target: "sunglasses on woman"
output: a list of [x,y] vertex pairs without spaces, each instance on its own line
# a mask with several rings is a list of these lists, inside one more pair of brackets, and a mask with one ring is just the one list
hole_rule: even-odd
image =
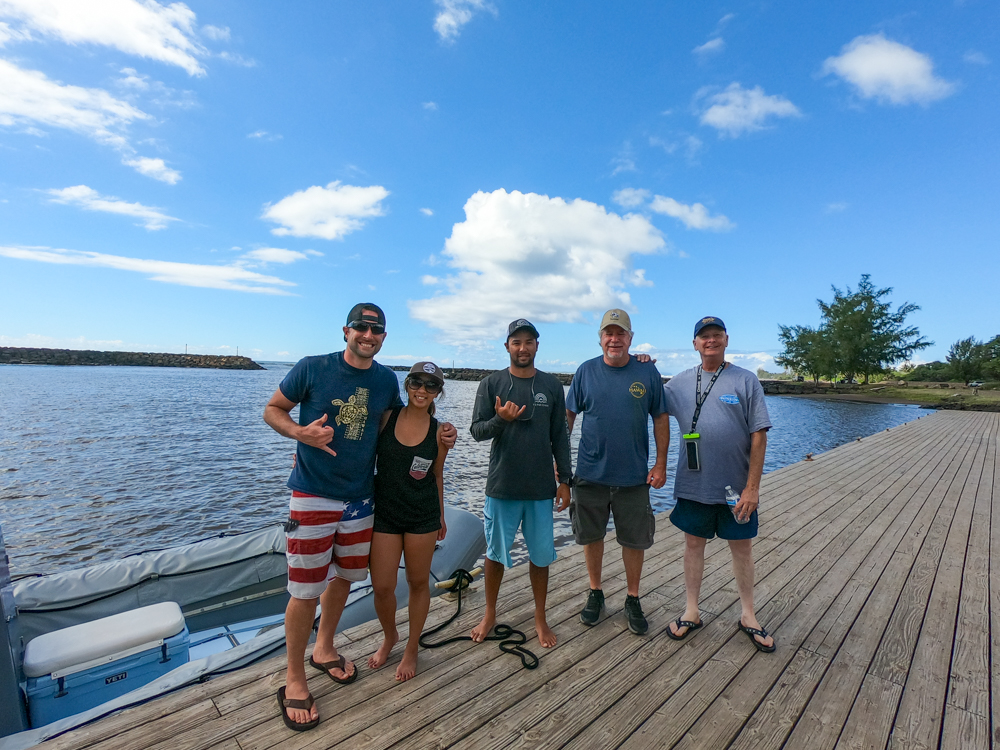
[[433,380],[427,380],[419,378],[407,378],[406,383],[408,388],[415,391],[422,387],[424,388],[427,393],[436,393],[440,391],[443,385]]

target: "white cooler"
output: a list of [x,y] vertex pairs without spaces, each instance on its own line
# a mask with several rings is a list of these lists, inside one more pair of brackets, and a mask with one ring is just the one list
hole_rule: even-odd
[[23,663],[31,727],[38,727],[94,707],[144,685],[188,661],[189,635],[181,609],[176,602],[165,602],[136,609],[38,636],[27,644]]

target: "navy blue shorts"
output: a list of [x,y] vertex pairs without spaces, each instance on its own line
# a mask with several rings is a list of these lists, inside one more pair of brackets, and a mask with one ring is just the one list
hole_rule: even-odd
[[746,524],[738,524],[727,504],[705,504],[679,497],[676,505],[670,516],[670,520],[676,527],[693,536],[710,539],[717,535],[720,539],[731,540],[753,539],[758,535],[758,514],[755,510]]

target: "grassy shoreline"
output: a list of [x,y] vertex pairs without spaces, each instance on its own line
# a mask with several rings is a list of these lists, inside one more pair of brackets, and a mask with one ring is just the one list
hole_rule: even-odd
[[816,393],[790,394],[779,394],[797,398],[851,401],[873,403],[895,403],[917,405],[929,408],[1000,412],[1000,391],[980,389],[978,395],[974,395],[973,389],[957,384],[948,384],[948,388],[906,386],[902,387],[877,384],[870,386],[855,387],[852,393],[838,393],[832,390]]

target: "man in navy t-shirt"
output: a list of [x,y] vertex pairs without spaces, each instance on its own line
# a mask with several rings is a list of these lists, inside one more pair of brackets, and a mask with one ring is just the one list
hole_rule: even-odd
[[[315,727],[320,720],[308,688],[303,659],[314,620],[317,598],[323,606],[310,664],[340,684],[352,683],[357,675],[356,666],[339,655],[332,642],[353,581],[365,580],[372,532],[372,502],[376,448],[381,417],[384,411],[402,405],[396,374],[373,360],[386,337],[384,312],[376,305],[362,302],[351,309],[343,330],[347,348],[341,352],[301,359],[286,376],[264,410],[264,421],[282,435],[297,441],[296,462],[287,484],[292,491],[289,518],[286,528],[289,600],[285,620],[288,661],[285,686],[278,691],[278,700],[286,726],[299,731]],[[298,423],[289,413],[298,404]]]
[[[625,613],[631,632],[641,635],[649,629],[638,598],[644,551],[652,545],[655,523],[649,499],[649,487],[660,488],[665,484],[669,428],[660,373],[651,361],[640,362],[628,354],[633,335],[628,314],[615,308],[605,313],[600,328],[600,342],[604,355],[584,362],[577,370],[566,398],[568,427],[571,433],[577,414],[584,414],[570,509],[571,522],[576,542],[584,546],[591,592],[579,618],[586,625],[596,624],[604,607],[602,572],[604,541],[610,516],[613,512],[617,538],[622,550],[627,582]],[[649,449],[647,421],[652,416],[656,455],[653,467],[648,467]]]

